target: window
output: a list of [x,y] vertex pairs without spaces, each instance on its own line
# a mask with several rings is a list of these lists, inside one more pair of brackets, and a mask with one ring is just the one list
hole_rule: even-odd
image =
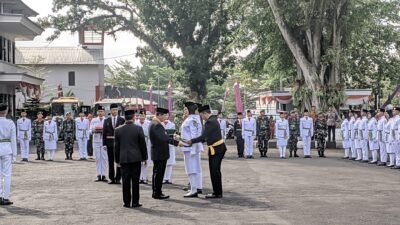
[[68,73],[68,80],[69,86],[75,86],[75,73],[76,72],[72,71]]

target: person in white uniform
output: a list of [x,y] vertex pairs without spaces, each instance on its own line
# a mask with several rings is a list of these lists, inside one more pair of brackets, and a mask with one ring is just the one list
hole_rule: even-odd
[[385,109],[380,109],[380,111],[378,114],[377,132],[378,144],[379,142],[380,162],[376,165],[381,166],[386,166],[387,162],[387,156],[385,138],[384,140],[385,134],[385,125],[387,122],[387,121],[384,115],[385,111]]
[[289,130],[289,126],[288,122],[286,118],[286,112],[282,111],[280,113],[280,119],[276,121],[275,126],[275,135],[277,139],[277,146],[279,150],[280,156],[281,159],[285,159],[286,149],[288,143],[289,135],[290,137]]
[[21,113],[21,118],[17,120],[17,133],[18,141],[20,145],[21,153],[21,160],[24,161],[28,161],[29,155],[29,143],[31,139],[32,130],[31,129],[31,120],[27,118],[26,119],[27,114],[24,110]]
[[257,135],[256,130],[256,121],[252,116],[252,114],[250,110],[247,110],[247,116],[244,120],[243,118],[242,131],[242,136],[244,140],[245,144],[245,156],[247,159],[252,158],[253,158],[254,139],[256,136]]
[[223,114],[222,112],[218,112],[218,121],[220,126],[222,138],[225,140],[226,140],[227,124],[225,119],[223,119]]
[[367,114],[368,120],[369,118],[368,125],[368,132],[369,150],[371,151],[372,157],[372,161],[369,162],[369,164],[377,164],[378,160],[379,140],[378,142],[377,131],[377,119],[376,121],[374,114],[373,116],[373,111],[371,111]]
[[57,122],[52,120],[52,116],[50,113],[47,117],[47,121],[45,121],[43,130],[44,148],[48,155],[48,161],[53,161],[55,156],[56,148],[57,150],[58,133]]
[[349,159],[350,156],[349,155],[351,146],[350,133],[351,133],[349,128],[350,121],[349,123],[348,115],[345,115],[343,120],[341,124],[341,134],[343,142],[342,145],[343,145],[344,153],[344,159]]
[[89,120],[85,118],[85,114],[81,111],[79,114],[79,118],[76,119],[75,122],[76,127],[75,132],[76,130],[76,135],[75,135],[78,142],[78,146],[79,150],[80,160],[86,160],[88,156],[87,151],[87,144],[89,139],[90,133],[90,131]]
[[362,118],[360,123],[359,124],[360,138],[361,142],[362,156],[362,162],[367,163],[369,162],[368,140],[368,120],[367,116],[368,110],[364,109],[363,109],[361,114]]
[[[200,165],[199,163],[200,168],[200,172],[197,177],[197,190],[198,194],[202,194],[203,184],[203,177],[201,161],[202,159],[202,152],[200,152],[199,157]],[[201,106],[202,108],[202,104],[198,103],[196,103],[197,106],[196,113],[198,121],[198,122],[201,126],[203,132],[204,130],[204,126],[203,121],[198,111]],[[198,148],[203,150],[204,152],[204,144],[202,143],[196,143],[198,144]]]
[[311,155],[311,139],[314,134],[314,127],[313,120],[310,116],[309,118],[309,113],[307,109],[304,110],[304,115],[300,120],[300,129],[299,127],[300,132],[300,136],[303,142],[304,158],[312,158]]
[[351,112],[349,124],[350,134],[350,141],[351,147],[350,145],[351,154],[351,158],[348,159],[355,160],[356,160],[357,156],[357,151],[355,146],[357,130],[357,127],[355,126],[357,115],[353,109]]
[[395,157],[395,166],[392,168],[395,169],[400,169],[400,132],[399,134],[400,128],[400,114],[399,116],[400,111],[400,107],[394,107],[393,110],[393,117],[392,132],[393,140],[392,147],[394,151]]
[[141,127],[142,127],[145,137],[146,144],[148,153],[148,159],[146,162],[142,162],[140,180],[139,184],[148,184],[148,180],[147,177],[149,164],[150,166],[152,162],[151,159],[151,144],[149,136],[149,130],[151,123],[152,122],[146,119],[146,115],[144,110],[139,110],[138,113],[138,120],[134,123],[137,125]]
[[104,119],[104,114],[105,110],[104,106],[99,106],[97,112],[97,117],[92,120],[90,125],[90,129],[91,133],[93,136],[93,148],[95,153],[97,178],[95,182],[103,181],[101,182],[107,182],[106,176],[105,175],[107,171],[108,158],[107,153],[107,149],[105,145],[104,147],[103,140],[103,128],[105,117]]
[[393,146],[392,148],[393,142],[392,137],[392,130],[391,130],[394,119],[393,117],[389,118],[389,115],[387,111],[385,114],[387,121],[387,122],[385,125],[385,135],[386,151],[389,157],[389,165],[388,163],[387,167],[394,167],[395,165],[395,154]]
[[[200,181],[199,176],[201,176],[201,160],[200,155],[203,150],[203,145],[198,143],[195,144],[183,146],[180,148],[184,155],[185,170],[190,182],[190,188],[187,194],[183,195],[186,198],[198,197],[199,181]],[[196,115],[197,105],[192,102],[186,102],[184,105],[184,111],[189,115],[182,124],[181,127],[181,136],[182,140],[191,140],[195,138],[200,137],[202,133],[202,126],[199,119],[199,115]]]
[[355,132],[355,146],[357,153],[357,159],[356,157],[355,161],[361,161],[362,159],[362,147],[361,134],[362,136],[360,129],[361,119],[362,118],[358,116],[358,114],[357,113],[355,124],[354,122]]
[[[169,147],[169,153],[170,157],[167,161],[166,170],[164,176],[163,183],[166,184],[172,184],[172,175],[173,167],[176,163],[176,157],[175,150],[175,146],[170,144]],[[166,120],[165,122],[164,120],[164,125],[165,129],[169,136],[173,137],[174,133],[176,132],[176,128],[175,124],[171,121],[170,120]]]
[[8,106],[5,104],[0,104],[0,205],[11,205],[14,203],[10,201],[11,184],[12,168],[12,162],[16,162],[17,150],[17,146],[16,127],[13,121],[6,118],[8,110]]

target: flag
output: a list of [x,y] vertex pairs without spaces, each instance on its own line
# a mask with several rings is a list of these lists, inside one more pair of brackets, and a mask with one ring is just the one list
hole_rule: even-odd
[[225,110],[225,106],[226,100],[229,94],[229,87],[227,86],[225,90],[224,96],[223,103],[221,110],[221,112],[224,112]]
[[57,94],[58,98],[63,97],[63,91],[61,82],[58,86],[58,90]]
[[169,81],[168,86],[168,109],[170,113],[171,116],[172,114],[172,83],[173,82]]
[[236,111],[239,112],[243,112],[243,105],[241,96],[240,91],[240,86],[238,82],[236,80],[234,84],[235,95]]
[[153,98],[152,89],[152,85],[150,85],[149,89],[149,93],[150,97],[149,95],[150,107],[150,112],[153,113],[154,113],[153,106]]

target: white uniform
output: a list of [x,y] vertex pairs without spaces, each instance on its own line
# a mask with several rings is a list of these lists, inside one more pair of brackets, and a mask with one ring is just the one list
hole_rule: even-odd
[[[163,180],[171,182],[172,180],[172,169],[176,162],[175,146],[173,145],[169,145],[169,153],[170,157],[167,161],[167,164]],[[166,121],[166,124],[164,125],[166,130],[175,130],[176,128],[175,124],[174,123],[170,121]]]
[[223,119],[218,119],[218,120],[220,127],[221,131],[221,135],[224,140],[226,139],[226,135],[227,125],[225,120]]
[[386,145],[384,139],[385,129],[386,119],[384,116],[380,116],[382,117],[378,120],[377,127],[377,136],[379,145],[380,153],[380,162],[386,164],[387,162],[387,158]]
[[393,145],[391,128],[394,121],[393,117],[392,119],[391,117],[387,122],[385,126],[385,135],[386,151],[389,157],[389,165],[390,167],[395,165],[395,155],[394,148],[391,146]]
[[286,147],[288,143],[288,139],[290,135],[289,132],[289,125],[287,120],[285,119],[280,119],[276,121],[275,126],[275,135],[277,139],[277,146],[279,149],[281,159],[285,157],[286,150]]
[[369,160],[368,147],[368,120],[366,116],[364,116],[359,124],[360,137],[362,150],[362,159],[363,161],[367,161]]
[[139,121],[141,120],[136,121],[135,124],[141,127],[142,127],[145,137],[146,144],[148,156],[147,165],[146,165],[143,163],[142,162],[141,171],[140,180],[143,181],[147,182],[148,168],[149,164],[150,166],[152,162],[151,159],[151,144],[149,136],[149,130],[151,123],[149,120],[145,119],[143,123],[143,124]]
[[353,160],[357,158],[357,152],[355,144],[356,140],[356,136],[357,128],[355,123],[356,123],[355,117],[351,117],[350,122],[349,120],[350,137],[350,141],[351,147],[350,145],[351,153],[351,159],[353,159]]
[[245,156],[253,156],[253,147],[254,149],[253,143],[254,139],[257,134],[256,133],[256,120],[253,118],[246,118],[241,122],[243,122],[242,127],[242,138],[244,139],[245,147]]
[[85,118],[77,118],[75,121],[76,131],[76,135],[75,135],[78,142],[79,152],[80,158],[87,158],[87,144],[89,139],[90,131],[89,120]]
[[306,116],[300,119],[300,126],[299,131],[300,129],[300,135],[302,139],[303,143],[304,156],[311,156],[311,138],[314,134],[314,128],[313,119],[310,117]]
[[393,142],[392,147],[394,151],[395,155],[395,163],[396,167],[400,167],[400,152],[399,131],[400,121],[400,117],[399,115],[395,115],[393,119],[392,130]]
[[58,134],[57,124],[56,121],[45,121],[44,124],[43,133],[44,145],[44,149],[47,151],[49,160],[54,160],[55,152],[57,148]]
[[95,153],[96,161],[96,166],[97,176],[105,177],[106,171],[107,173],[108,158],[106,146],[103,145],[103,134],[101,133],[95,133],[95,129],[96,127],[101,128],[103,127],[105,118],[99,119],[101,118],[97,117],[91,120],[90,129],[92,136],[93,134],[93,149]]
[[16,128],[14,122],[5,118],[6,117],[0,117],[0,172],[1,170],[0,177],[0,198],[9,199],[10,195],[11,187],[12,163],[12,162],[16,160],[17,152],[17,147]]
[[377,134],[377,122],[375,118],[371,118],[368,123],[368,132],[369,150],[370,150],[372,154],[372,158],[373,158],[371,162],[375,164],[378,160],[377,155],[378,157],[379,144]]
[[27,118],[21,118],[17,120],[17,135],[18,141],[20,144],[21,154],[21,158],[24,159],[28,159],[29,157],[29,143],[31,139],[31,132],[32,134],[31,127],[31,120]]
[[[190,193],[196,193],[197,189],[201,189],[202,184],[200,184],[201,180],[200,176],[202,176],[201,160],[200,155],[202,151],[204,151],[202,143],[195,143],[190,146],[184,147],[184,146],[180,148],[184,155],[184,159],[186,174],[188,175],[191,187]],[[200,123],[200,119],[198,115],[193,114],[188,116],[188,118],[182,123],[181,128],[181,138],[184,140],[191,140],[198,137],[202,135],[202,124]]]
[[355,134],[355,146],[357,153],[357,157],[356,161],[358,161],[362,160],[362,146],[361,135],[362,135],[360,131],[361,118],[357,118],[357,119],[354,124]]
[[345,158],[349,158],[349,154],[351,146],[350,133],[351,135],[350,128],[350,123],[347,118],[345,118],[342,123],[341,126],[341,134],[343,142],[344,156]]

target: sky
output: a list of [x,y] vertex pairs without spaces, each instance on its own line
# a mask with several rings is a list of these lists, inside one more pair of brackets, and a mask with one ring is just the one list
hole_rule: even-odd
[[[129,60],[135,66],[140,65],[140,59],[135,57],[136,49],[138,46],[142,46],[145,44],[131,34],[127,32],[120,32],[117,36],[117,40],[110,36],[105,36],[105,42],[104,51],[105,63],[110,65],[115,64],[115,61],[120,59]],[[33,41],[28,41],[18,42],[16,46],[27,47],[75,47],[79,45],[78,34],[72,35],[69,33],[63,33],[59,38],[54,41],[50,43],[45,39],[53,33],[48,29],[43,32],[41,36],[36,37]],[[23,0],[24,3],[34,10],[39,13],[39,17],[47,16],[52,13],[52,0]],[[36,21],[35,17],[30,19]]]

